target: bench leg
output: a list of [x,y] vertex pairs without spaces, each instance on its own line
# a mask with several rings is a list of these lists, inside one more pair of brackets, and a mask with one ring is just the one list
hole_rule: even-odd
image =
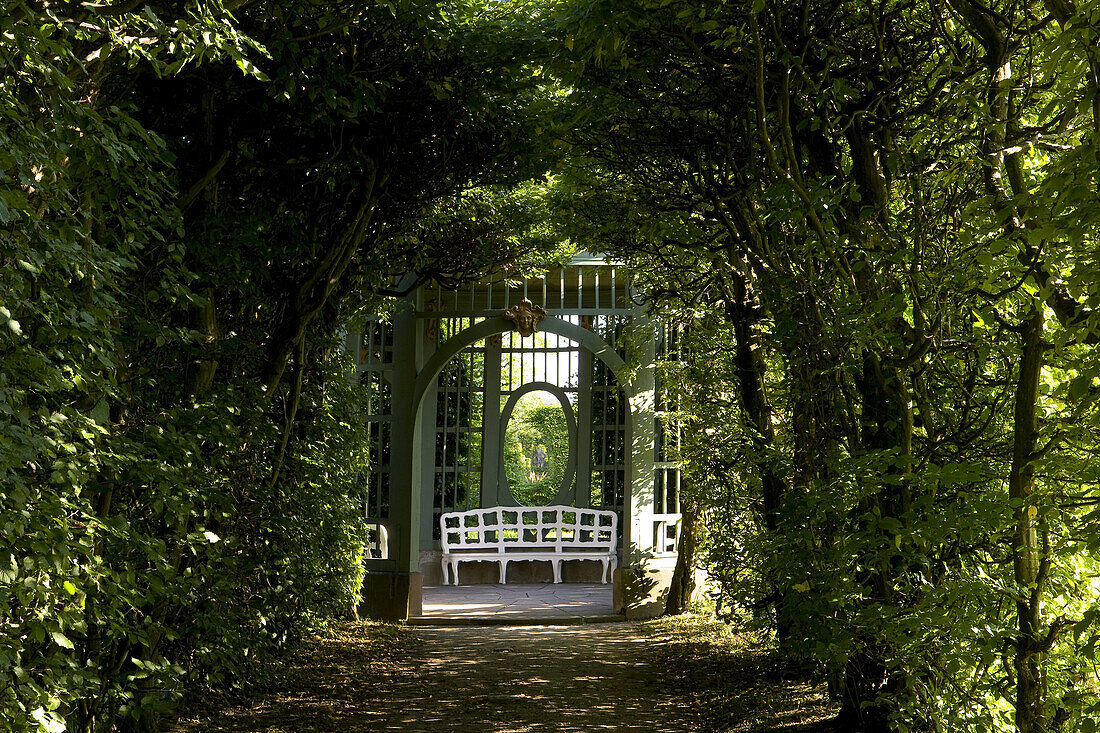
[[506,578],[507,566],[508,560],[501,558],[503,559],[498,560],[499,568],[500,572],[499,577],[499,583],[502,585],[506,584]]
[[554,576],[554,584],[561,584],[561,559],[555,559],[551,560],[553,568]]
[[607,578],[608,577],[609,563],[609,559],[602,559],[601,562],[602,571],[601,574],[601,583],[606,584],[609,582]]
[[449,585],[450,583],[448,577],[448,560],[443,559],[441,563],[442,567],[443,585]]

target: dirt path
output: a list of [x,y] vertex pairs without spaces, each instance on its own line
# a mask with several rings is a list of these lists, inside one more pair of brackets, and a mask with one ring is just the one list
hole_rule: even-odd
[[298,733],[304,731],[462,731],[470,733],[548,731],[645,731],[649,733],[677,733],[700,729],[689,722],[691,712],[688,702],[660,684],[664,673],[653,664],[655,641],[629,622],[581,626],[420,628],[400,631],[396,637],[373,645],[356,638],[355,625],[286,666],[291,671],[248,705],[218,708],[168,727],[170,732],[231,731],[238,733]]
[[618,623],[583,626],[490,628],[445,628],[417,630],[424,643],[420,679],[411,685],[399,686],[379,708],[377,724],[371,731],[639,731],[672,733],[693,730],[684,722],[689,710],[659,684],[660,673],[652,667],[646,648],[653,643],[632,624]]

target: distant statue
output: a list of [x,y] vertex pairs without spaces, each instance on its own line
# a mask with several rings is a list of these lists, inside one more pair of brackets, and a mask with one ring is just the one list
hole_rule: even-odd
[[531,464],[533,469],[544,471],[546,467],[546,454],[542,446],[538,446],[533,453]]

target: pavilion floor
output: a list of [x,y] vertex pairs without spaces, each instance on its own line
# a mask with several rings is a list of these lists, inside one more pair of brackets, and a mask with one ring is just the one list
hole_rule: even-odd
[[559,584],[484,584],[424,587],[423,592],[423,615],[409,620],[412,625],[488,625],[577,624],[624,620],[614,613],[611,584],[592,584],[564,583]]

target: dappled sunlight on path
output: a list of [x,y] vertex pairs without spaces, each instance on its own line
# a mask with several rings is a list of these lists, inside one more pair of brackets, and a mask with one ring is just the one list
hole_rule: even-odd
[[423,662],[418,678],[396,686],[381,703],[371,731],[595,731],[604,730],[669,732],[693,730],[685,721],[689,711],[658,684],[661,675],[648,664],[646,650],[651,642],[633,624],[621,623],[584,627],[438,628],[417,630],[423,641]]
[[165,728],[168,733],[278,733],[358,731],[467,731],[471,733],[559,731],[645,731],[649,733],[677,733],[700,729],[687,722],[692,712],[687,702],[660,683],[666,672],[653,664],[657,642],[643,633],[635,623],[622,622],[580,626],[447,627],[392,630],[384,641],[368,641],[379,629],[357,624],[344,625],[336,636],[307,646],[283,667],[273,681],[247,705],[234,706],[209,700],[210,710],[196,712]]

